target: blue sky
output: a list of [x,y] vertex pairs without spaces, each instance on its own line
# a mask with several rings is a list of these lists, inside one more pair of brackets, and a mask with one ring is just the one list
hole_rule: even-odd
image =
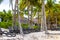
[[[5,9],[7,12],[10,8],[11,11],[11,7],[9,7],[9,0],[4,0],[0,5],[0,11],[3,11]],[[57,0],[56,4],[58,1],[60,0]]]

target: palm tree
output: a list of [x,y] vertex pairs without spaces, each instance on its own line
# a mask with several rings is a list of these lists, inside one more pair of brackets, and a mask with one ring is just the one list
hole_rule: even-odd
[[45,29],[45,33],[47,33],[47,29],[46,20],[45,8],[45,4],[43,3],[46,1],[42,0],[42,21],[43,25],[42,23],[43,27],[44,31]]
[[53,11],[55,19],[56,29],[57,27],[57,13],[59,12],[56,6],[54,6],[54,10]]
[[52,11],[54,6],[55,2],[54,4],[55,0],[47,0],[47,2],[46,7],[49,12],[48,13],[48,26],[50,30],[51,26],[50,28],[51,23],[50,25],[51,21],[50,23],[50,18],[51,16],[50,15],[51,9]]
[[[30,0],[26,0],[22,1],[20,5],[22,6],[20,6],[22,11],[24,9],[27,7],[28,7],[28,20],[29,24],[31,24],[29,19],[30,19],[29,15],[30,16],[29,10],[30,12],[31,10],[31,22],[32,20],[32,15],[33,11],[32,13],[33,9],[33,6],[37,6],[38,2],[37,1],[39,0],[32,0],[34,1]],[[24,8],[23,6],[24,4]],[[28,3],[28,4],[27,5],[27,3]],[[36,3],[37,3],[37,4],[36,5]]]
[[16,4],[17,8],[18,12],[17,10],[18,16],[18,21],[20,29],[21,36],[22,34],[23,36],[23,32],[20,21],[20,14],[18,6],[18,0],[16,0]]
[[19,12],[20,14],[18,6],[18,0],[15,0],[14,10],[13,7],[13,0],[9,0],[10,2],[11,7],[12,6],[13,15],[12,20],[13,18],[13,27],[17,26],[16,25],[16,12],[18,15],[18,23],[20,28],[20,32],[23,36],[23,33],[20,21],[20,16]]

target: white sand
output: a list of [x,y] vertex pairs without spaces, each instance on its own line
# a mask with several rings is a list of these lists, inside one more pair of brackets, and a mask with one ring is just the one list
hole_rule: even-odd
[[[17,37],[8,37],[5,35],[1,36],[0,39],[1,40],[60,40],[60,35],[48,35],[44,33],[46,32],[33,32],[35,33],[26,34],[23,36],[19,34],[15,36]],[[60,31],[49,31],[49,33],[60,33]]]

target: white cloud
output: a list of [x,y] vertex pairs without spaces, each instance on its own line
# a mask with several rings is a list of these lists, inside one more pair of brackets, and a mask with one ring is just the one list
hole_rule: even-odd
[[11,7],[9,7],[9,4],[5,5],[7,4],[1,4],[0,7],[0,11],[6,10],[7,11],[10,9],[11,11]]
[[56,0],[56,3],[59,3],[60,0]]
[[7,11],[12,8],[10,7],[9,6],[9,0],[4,0],[0,5],[0,11],[6,10]]

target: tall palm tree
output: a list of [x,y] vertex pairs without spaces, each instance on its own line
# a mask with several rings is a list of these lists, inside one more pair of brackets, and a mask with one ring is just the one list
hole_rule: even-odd
[[23,33],[20,21],[20,13],[19,15],[20,11],[19,13],[18,2],[20,0],[15,0],[14,10],[13,7],[13,0],[10,0],[10,3],[12,7],[13,15],[13,19],[12,17],[13,21],[13,26],[16,26],[16,12],[18,15],[18,23],[20,28],[20,32],[23,36]]
[[43,25],[42,23],[43,27],[44,31],[45,29],[45,33],[47,33],[47,30],[46,19],[45,7],[45,3],[44,2],[46,1],[42,0],[42,21]]
[[21,36],[22,34],[23,36],[23,32],[20,21],[20,14],[19,10],[18,5],[19,0],[16,0],[17,11],[18,15],[18,21],[20,29]]

